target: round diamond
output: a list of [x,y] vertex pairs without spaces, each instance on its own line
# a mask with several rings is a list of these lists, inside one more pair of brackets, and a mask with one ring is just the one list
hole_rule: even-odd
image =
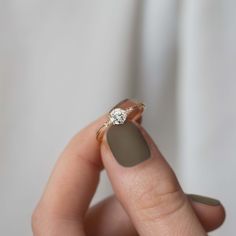
[[117,108],[113,109],[110,113],[110,118],[111,122],[115,125],[119,125],[124,123],[127,117],[126,111],[120,108]]

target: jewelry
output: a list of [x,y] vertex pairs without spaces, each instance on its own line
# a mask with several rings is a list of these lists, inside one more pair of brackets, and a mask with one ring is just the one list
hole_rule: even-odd
[[141,117],[143,110],[144,112],[145,105],[142,103],[138,103],[136,104],[131,106],[127,108],[124,108],[116,107],[109,112],[108,116],[108,120],[99,128],[97,132],[96,137],[98,141],[101,141],[104,133],[107,128],[113,125],[120,125],[124,124],[127,119],[135,121],[139,119]]

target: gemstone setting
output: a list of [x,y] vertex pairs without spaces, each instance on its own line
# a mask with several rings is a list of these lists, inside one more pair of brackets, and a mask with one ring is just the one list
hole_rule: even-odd
[[119,108],[117,108],[113,109],[110,113],[110,121],[113,125],[117,125],[124,124],[124,123],[126,120],[127,116],[127,112],[123,109]]

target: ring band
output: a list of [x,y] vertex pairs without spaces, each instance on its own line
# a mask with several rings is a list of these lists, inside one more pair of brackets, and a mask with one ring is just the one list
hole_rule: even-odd
[[119,125],[124,124],[127,119],[135,121],[139,119],[141,117],[143,110],[144,112],[145,105],[142,103],[138,103],[136,104],[126,108],[116,107],[110,111],[108,115],[108,119],[98,130],[96,134],[96,138],[99,142],[101,141],[106,129],[113,125]]

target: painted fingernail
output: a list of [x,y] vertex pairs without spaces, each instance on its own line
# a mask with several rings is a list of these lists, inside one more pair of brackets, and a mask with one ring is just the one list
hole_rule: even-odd
[[204,196],[197,195],[193,194],[188,194],[189,198],[194,202],[196,202],[212,206],[217,206],[221,204],[219,200],[211,198]]
[[141,132],[133,122],[129,121],[122,125],[114,125],[109,128],[107,132],[107,138],[108,144],[113,155],[119,164],[123,166],[128,167],[134,166],[150,158],[150,150],[148,145]]

